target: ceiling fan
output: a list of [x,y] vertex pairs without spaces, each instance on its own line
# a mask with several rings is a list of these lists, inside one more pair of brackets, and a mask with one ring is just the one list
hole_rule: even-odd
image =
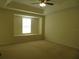
[[39,0],[39,3],[32,3],[34,4],[38,4],[42,7],[45,7],[47,5],[55,5],[51,2],[50,1],[52,0]]

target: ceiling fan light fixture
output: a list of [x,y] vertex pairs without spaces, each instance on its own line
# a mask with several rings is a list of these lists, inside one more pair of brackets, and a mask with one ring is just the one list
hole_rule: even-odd
[[39,4],[41,7],[45,7],[47,5],[45,3],[41,3]]

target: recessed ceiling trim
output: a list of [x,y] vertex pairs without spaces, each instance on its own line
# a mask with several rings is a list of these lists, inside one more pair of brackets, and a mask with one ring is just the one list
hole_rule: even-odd
[[15,10],[16,11],[28,13],[37,15],[46,16],[43,14],[30,11],[24,10],[13,8],[7,8],[6,6],[6,9]]

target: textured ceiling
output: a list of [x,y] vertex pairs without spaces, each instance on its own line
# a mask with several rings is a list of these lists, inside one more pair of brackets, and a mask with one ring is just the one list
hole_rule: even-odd
[[[40,2],[40,0],[12,0],[20,3],[28,4],[31,5],[33,3]],[[66,0],[51,0],[49,1],[54,3],[57,2],[55,3],[60,4],[64,2],[64,1],[68,1]]]
[[[38,0],[0,0],[0,6],[4,6],[9,4],[11,2],[15,2],[23,4],[29,5],[37,7],[41,8],[40,7],[38,4],[32,4],[35,3],[40,3],[40,1]],[[66,3],[71,2],[75,3],[73,2],[76,1],[79,3],[79,0],[51,0],[49,1],[55,4],[53,5],[57,5],[64,4],[66,1]]]
[[13,1],[24,4],[36,7],[38,7],[38,4],[32,4],[35,3],[41,2],[38,0],[13,0]]
[[[33,6],[38,8],[42,8],[38,5],[40,4],[32,4],[35,3],[40,3],[40,1],[38,0],[13,0],[13,1],[24,4]],[[49,1],[55,3],[56,0],[53,0]],[[62,1],[64,0],[60,0]]]
[[[40,1],[39,0],[0,0],[0,7],[7,7],[11,5],[13,7],[14,6],[14,7],[18,7],[19,6],[19,8],[25,9],[25,8],[27,9],[26,7],[27,7],[27,5],[30,7],[30,6],[33,7],[31,8],[32,11],[32,8],[33,8],[33,11],[35,10],[36,7],[37,7],[37,9],[41,10],[41,9],[47,12],[49,11],[50,12],[50,9],[51,11],[58,11],[58,10],[65,9],[65,8],[70,8],[70,7],[79,6],[79,0],[50,0],[50,2],[51,2],[55,4],[53,6],[50,6],[48,5],[45,8],[42,8],[39,6],[39,4],[33,4],[33,3],[40,3]],[[24,4],[23,6],[21,6],[22,4]],[[26,7],[24,7],[25,5]],[[21,5],[18,4],[21,4]],[[24,7],[24,8],[21,7]],[[29,6],[29,5],[31,5]],[[15,2],[15,3],[14,3]],[[12,4],[13,4],[13,5]],[[35,7],[35,8],[34,8]],[[40,9],[39,8],[40,8]],[[29,10],[28,11],[29,11]]]

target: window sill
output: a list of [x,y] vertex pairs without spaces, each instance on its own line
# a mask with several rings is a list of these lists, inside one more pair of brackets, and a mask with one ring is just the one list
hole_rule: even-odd
[[16,36],[37,36],[42,34],[22,34],[20,35],[13,35]]

